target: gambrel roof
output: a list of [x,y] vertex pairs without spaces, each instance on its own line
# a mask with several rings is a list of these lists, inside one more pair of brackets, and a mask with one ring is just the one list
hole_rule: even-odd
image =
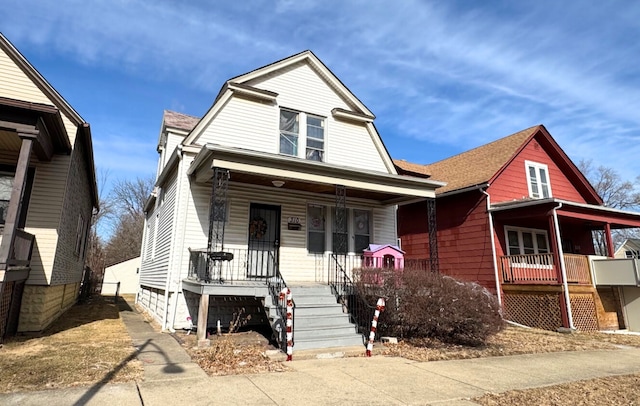
[[373,123],[375,116],[340,80],[337,76],[327,68],[313,52],[307,50],[235,77],[231,78],[225,82],[211,107],[183,141],[183,145],[197,144],[196,140],[231,97],[239,95],[273,103],[277,100],[278,94],[267,89],[260,88],[262,81],[301,64],[306,64],[343,100],[348,109],[337,106],[330,112],[334,117],[346,120],[363,123],[366,125],[375,145],[383,157],[387,170],[391,173],[395,173],[396,169],[384,144]]

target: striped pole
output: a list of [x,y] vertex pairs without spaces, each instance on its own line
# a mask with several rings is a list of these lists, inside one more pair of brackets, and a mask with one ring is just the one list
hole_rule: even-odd
[[293,344],[293,306],[292,295],[290,289],[285,286],[281,291],[279,297],[280,300],[284,300],[286,297],[286,329],[287,351],[286,349],[287,357],[287,361],[292,361]]
[[367,357],[371,357],[371,352],[373,348],[373,344],[375,337],[375,335],[377,328],[378,319],[380,314],[385,308],[385,302],[384,298],[379,298],[377,302],[376,308],[372,322],[371,329],[369,337],[369,341],[367,345],[366,354]]

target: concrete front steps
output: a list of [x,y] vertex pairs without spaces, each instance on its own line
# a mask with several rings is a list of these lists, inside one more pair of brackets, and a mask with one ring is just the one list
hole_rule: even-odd
[[[336,303],[336,299],[328,285],[291,285],[290,288],[295,305],[294,322],[294,351],[340,347],[364,346],[363,335],[356,333],[356,326],[349,321],[349,315],[343,312],[342,305]],[[265,306],[273,324],[277,321],[277,312],[274,306]]]

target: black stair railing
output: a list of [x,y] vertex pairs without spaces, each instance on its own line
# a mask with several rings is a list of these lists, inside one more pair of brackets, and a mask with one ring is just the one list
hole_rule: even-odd
[[336,254],[331,254],[331,261],[329,261],[329,283],[338,302],[345,306],[349,314],[351,322],[355,324],[358,332],[363,335],[365,342],[370,331],[371,323],[377,306],[368,303],[364,296],[360,293],[357,287],[352,281],[343,268]]

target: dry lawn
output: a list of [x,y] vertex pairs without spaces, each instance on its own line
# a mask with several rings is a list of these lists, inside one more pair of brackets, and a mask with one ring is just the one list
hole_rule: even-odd
[[39,337],[17,337],[4,343],[0,349],[0,392],[7,392],[35,390],[93,384],[99,382],[127,382],[142,379],[142,365],[135,357],[135,351],[131,340],[121,319],[116,305],[106,302],[101,298],[94,298],[90,303],[74,306]]
[[537,405],[542,406],[562,406],[566,405],[593,406],[607,405],[616,406],[640,404],[640,374],[618,376],[582,381],[542,388],[512,391],[499,394],[487,394],[472,401],[485,406]]
[[283,362],[269,358],[265,352],[272,349],[266,338],[258,333],[252,331],[209,337],[212,345],[208,348],[197,348],[195,335],[183,335],[178,338],[193,360],[210,376],[250,374],[269,372],[282,372],[290,370]]
[[598,333],[585,333],[563,334],[542,330],[509,326],[501,332],[490,338],[486,345],[478,347],[472,347],[448,344],[442,343],[436,340],[428,339],[401,341],[398,345],[383,346],[377,354],[389,356],[398,356],[417,361],[427,361],[461,359],[550,352],[610,349],[616,348],[615,345],[626,345],[640,347],[640,336],[627,336]]

